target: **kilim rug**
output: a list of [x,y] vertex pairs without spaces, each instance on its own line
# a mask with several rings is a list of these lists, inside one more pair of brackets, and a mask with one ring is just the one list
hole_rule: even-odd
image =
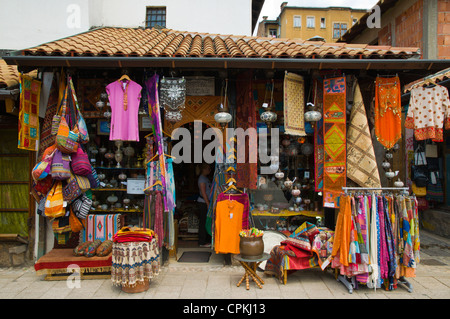
[[80,230],[80,242],[93,241],[97,239],[102,241],[107,240],[112,240],[115,233],[121,228],[120,221],[120,214],[88,214],[86,218],[86,224],[85,229]]
[[55,143],[56,136],[51,134],[52,122],[53,117],[56,113],[58,108],[58,98],[59,94],[58,87],[58,83],[56,79],[56,75],[54,75],[51,86],[44,119],[41,130],[39,147],[38,160],[41,158],[43,153],[47,148]]
[[286,72],[284,80],[284,111],[285,133],[290,135],[305,136],[306,134],[305,130],[304,115],[304,80],[302,76],[292,73]]
[[[323,116],[316,124],[314,130],[314,155],[315,171],[314,169],[315,177],[314,179],[315,183],[315,191],[318,192],[322,191],[323,189],[324,153],[323,125]],[[323,79],[314,79],[314,104],[317,111],[323,113]]]
[[380,178],[371,136],[366,113],[359,85],[360,84],[356,83],[353,99],[354,103],[350,115],[350,121],[347,132],[347,177],[355,182],[362,187],[381,187]]
[[[245,131],[249,128],[254,128],[256,131],[256,106],[253,99],[252,82],[253,71],[249,71],[238,76],[236,88],[236,128],[241,128]],[[257,149],[257,141],[247,136],[245,145],[238,144],[233,146],[237,149],[238,154],[242,154],[244,148],[246,158],[245,163],[240,163],[237,160],[236,169],[237,176],[236,181],[236,187],[241,188],[257,189],[257,163],[250,163],[249,157],[250,153]]]
[[20,74],[20,86],[21,90],[20,97],[20,106],[18,126],[18,148],[21,149],[33,151],[38,151],[39,145],[39,105],[41,85],[41,81],[36,80],[29,76]]
[[323,110],[324,128],[324,166],[323,189],[323,203],[324,207],[335,208],[339,207],[339,198],[342,193],[342,187],[346,187],[346,93],[346,84],[345,77],[337,77],[324,80]]

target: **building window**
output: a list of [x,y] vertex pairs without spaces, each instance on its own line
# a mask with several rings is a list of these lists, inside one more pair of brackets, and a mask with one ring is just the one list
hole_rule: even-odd
[[146,26],[147,28],[151,28],[157,25],[162,27],[166,27],[166,8],[164,7],[147,7],[146,18]]
[[309,16],[308,18],[307,16],[307,28],[315,28],[315,17],[313,17]]
[[347,29],[347,23],[333,23],[333,38],[337,39],[339,38],[346,33]]
[[269,36],[272,37],[276,38],[277,36],[277,29],[269,29]]
[[326,28],[326,22],[325,18],[322,17],[320,20],[320,28]]
[[358,20],[359,19],[353,18],[352,21],[352,25],[355,25]]
[[293,24],[294,28],[300,28],[301,26],[301,16],[294,16],[293,19]]

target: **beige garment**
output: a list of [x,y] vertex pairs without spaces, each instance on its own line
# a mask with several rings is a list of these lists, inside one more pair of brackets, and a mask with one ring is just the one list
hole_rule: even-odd
[[284,80],[284,111],[285,133],[291,135],[302,136],[306,136],[304,118],[304,93],[304,80],[302,76],[292,73],[286,72]]
[[357,82],[354,92],[354,104],[351,111],[349,125],[347,131],[347,177],[355,182],[362,187],[381,187],[380,178],[374,150],[365,109],[359,85]]

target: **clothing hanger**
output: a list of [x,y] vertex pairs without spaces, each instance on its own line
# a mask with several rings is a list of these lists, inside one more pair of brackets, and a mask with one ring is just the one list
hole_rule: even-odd
[[157,185],[158,185],[162,186],[162,182],[159,180],[157,181],[152,185],[144,189],[144,192],[151,188],[152,188]]
[[236,187],[234,184],[231,185],[223,192],[227,194],[228,193],[229,195],[229,191],[233,191],[241,193],[243,192],[241,191],[237,188]]
[[118,81],[120,82],[124,80],[126,80],[131,81],[130,77],[126,74],[123,74],[119,80]]

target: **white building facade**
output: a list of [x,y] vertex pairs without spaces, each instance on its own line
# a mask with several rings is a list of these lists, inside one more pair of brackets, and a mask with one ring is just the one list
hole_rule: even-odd
[[92,28],[105,26],[122,27],[147,27],[157,24],[174,30],[205,33],[244,35],[251,36],[255,24],[264,1],[246,0],[229,0],[225,1],[215,0],[133,0],[126,1],[120,0],[22,0],[18,1],[0,0],[0,50],[19,50],[87,31]]

